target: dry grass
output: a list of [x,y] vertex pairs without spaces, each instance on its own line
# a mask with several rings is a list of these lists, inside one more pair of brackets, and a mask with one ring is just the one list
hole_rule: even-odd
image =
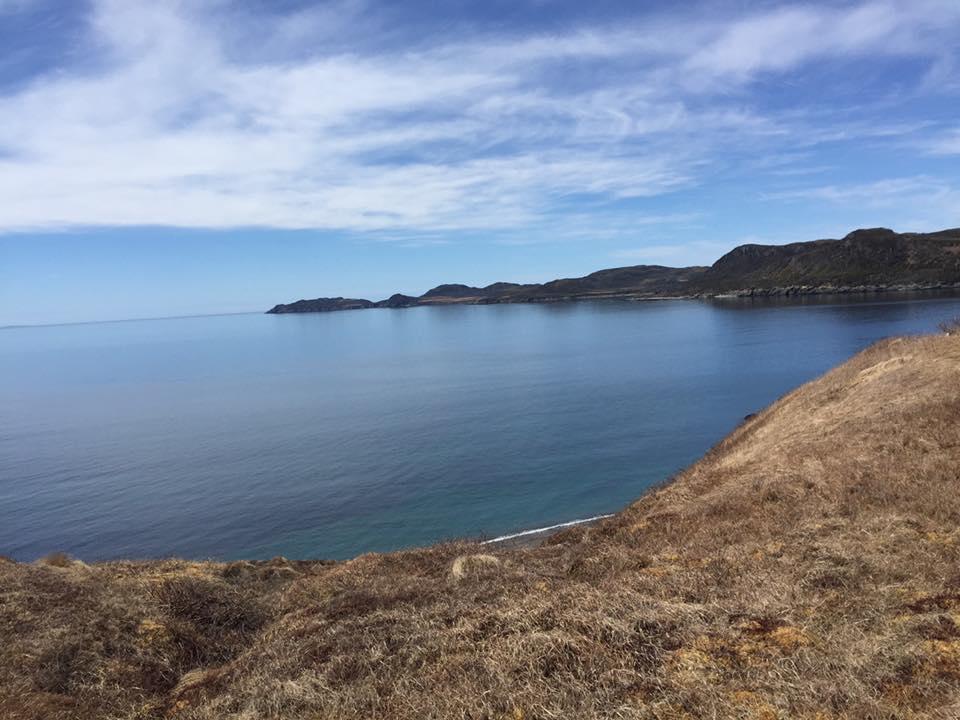
[[596,527],[567,530],[535,549],[499,550],[466,542],[386,555],[365,555],[345,563],[110,563],[87,566],[57,555],[35,564],[0,563],[0,718],[244,718],[452,718],[529,720],[553,718],[944,718],[960,718],[960,337],[947,335],[882,342],[752,418],[677,479]]

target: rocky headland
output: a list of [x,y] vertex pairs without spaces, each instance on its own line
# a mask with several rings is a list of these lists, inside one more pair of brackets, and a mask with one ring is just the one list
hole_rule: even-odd
[[717,260],[713,265],[678,268],[644,265],[602,270],[580,278],[559,279],[540,284],[498,282],[482,288],[458,284],[442,284],[418,296],[397,294],[378,302],[360,299],[320,298],[278,305],[267,311],[271,314],[458,304],[535,303],[604,299],[649,300],[676,298],[749,297],[780,297],[814,295],[960,290],[960,228],[932,233],[899,233],[883,228],[857,230],[838,240],[827,239],[778,246],[749,244],[737,247]]

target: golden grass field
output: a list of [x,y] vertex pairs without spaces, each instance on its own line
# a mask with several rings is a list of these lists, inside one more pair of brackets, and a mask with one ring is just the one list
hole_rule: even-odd
[[0,718],[180,718],[414,719],[774,718],[960,718],[960,335],[885,340],[747,421],[691,468],[617,515],[593,527],[566,530],[533,549],[499,549],[463,542],[342,562],[118,562],[87,565],[58,554],[33,564],[0,561]]

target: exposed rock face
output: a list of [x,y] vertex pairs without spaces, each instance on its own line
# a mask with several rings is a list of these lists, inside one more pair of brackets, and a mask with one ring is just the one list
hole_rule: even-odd
[[396,294],[380,302],[323,297],[275,307],[269,313],[330,311],[371,307],[400,308],[422,305],[554,302],[588,299],[637,299],[711,297],[717,296],[766,297],[801,295],[869,293],[942,289],[960,289],[960,228],[925,234],[913,233],[900,234],[885,228],[855,230],[841,240],[819,240],[779,246],[750,244],[739,246],[708,267],[671,268],[652,264],[602,270],[580,278],[559,279],[540,284],[495,283],[482,288],[459,284],[441,284],[418,297]]

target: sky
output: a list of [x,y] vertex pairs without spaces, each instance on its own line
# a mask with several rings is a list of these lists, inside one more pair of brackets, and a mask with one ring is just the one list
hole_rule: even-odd
[[615,266],[708,264],[739,243],[787,243],[842,235],[861,226],[926,231],[960,226],[960,3],[956,0],[883,0],[796,2],[729,0],[683,3],[634,0],[444,0],[304,2],[300,0],[0,0],[0,326],[264,310],[276,303],[327,295],[380,299],[396,292],[419,294],[440,283],[539,282]]

